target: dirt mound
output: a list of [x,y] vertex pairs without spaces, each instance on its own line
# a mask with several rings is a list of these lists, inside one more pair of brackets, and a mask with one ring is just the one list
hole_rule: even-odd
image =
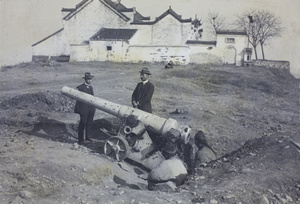
[[[217,160],[212,162],[207,165],[197,169],[197,175],[201,175],[201,178],[197,177],[192,179],[188,182],[191,187],[197,184],[198,188],[192,188],[198,195],[202,194],[201,198],[195,196],[194,200],[203,202],[211,199],[211,194],[200,193],[206,189],[214,189],[216,194],[213,197],[228,203],[236,203],[238,199],[241,203],[259,203],[263,200],[267,200],[271,203],[289,203],[296,202],[300,195],[300,191],[299,186],[300,182],[298,169],[300,168],[299,159],[300,161],[299,147],[291,141],[287,137],[283,137],[279,134],[272,134],[274,135],[259,138],[247,141],[242,147],[235,151],[227,154]],[[226,197],[221,189],[226,189]],[[241,186],[247,186],[247,190],[241,188]],[[252,197],[248,195],[252,192]],[[271,183],[272,187],[269,186]]]
[[[176,77],[182,79],[194,79],[195,83],[201,87],[205,86],[206,91],[213,92],[221,94],[227,93],[231,91],[236,91],[241,93],[247,89],[252,89],[256,91],[262,92],[266,94],[272,94],[281,97],[286,95],[291,87],[298,88],[295,84],[296,79],[290,74],[288,70],[275,69],[267,68],[259,69],[261,68],[252,68],[247,70],[247,76],[243,73],[245,68],[241,67],[229,68],[221,70],[219,69],[213,69],[205,67],[199,67],[199,66],[192,69],[187,72],[183,72],[180,70],[172,70],[172,72],[169,72],[167,77]],[[185,87],[186,91],[188,91],[189,87]]]
[[39,110],[47,112],[56,112],[69,113],[73,111],[74,109],[74,101],[58,92],[52,92],[48,91],[46,92],[42,92],[25,94],[16,96],[13,97],[0,102],[0,108],[5,110],[12,109],[20,109]]

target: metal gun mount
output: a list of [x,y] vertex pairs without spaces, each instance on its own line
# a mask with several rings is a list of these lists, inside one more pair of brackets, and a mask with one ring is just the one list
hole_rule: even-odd
[[141,110],[124,105],[120,105],[86,93],[64,86],[62,89],[62,94],[77,100],[88,104],[100,110],[115,116],[123,120],[122,125],[118,134],[110,137],[106,142],[104,146],[104,153],[114,158],[119,161],[128,158],[143,165],[144,166],[150,169],[154,168],[165,159],[160,151],[155,151],[156,147],[153,142],[148,133],[152,133],[158,135],[163,138],[172,137],[172,140],[178,140],[186,144],[190,138],[191,129],[189,126],[180,124],[175,120],[171,118],[165,119],[153,114],[145,112]]

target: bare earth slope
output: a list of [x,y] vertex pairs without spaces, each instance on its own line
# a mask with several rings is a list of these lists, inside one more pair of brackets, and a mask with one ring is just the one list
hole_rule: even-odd
[[[130,105],[130,97],[135,86],[139,81],[139,71],[143,65],[90,62],[82,63],[31,63],[1,68],[0,85],[0,203],[147,203],[151,204],[162,203],[299,203],[300,192],[299,107],[299,81],[286,70],[252,67],[217,67],[193,65],[176,67],[167,70],[161,65],[147,65],[152,73],[151,81],[155,86],[153,101],[153,113],[165,118],[173,118],[184,124],[190,124],[194,133],[198,130],[203,130],[218,157],[216,161],[200,168],[175,192],[169,192],[166,188],[159,191],[147,191],[147,183],[142,177],[146,173],[143,169],[125,162],[115,162],[103,154],[103,145],[107,137],[98,128],[115,128],[120,120],[97,109],[93,126],[94,134],[94,142],[80,146],[76,145],[79,116],[73,113],[75,101],[62,95],[60,91],[63,86],[75,87],[82,82],[83,72],[90,71],[95,77],[92,83],[96,96],[124,105]],[[176,109],[179,114],[172,114]]]

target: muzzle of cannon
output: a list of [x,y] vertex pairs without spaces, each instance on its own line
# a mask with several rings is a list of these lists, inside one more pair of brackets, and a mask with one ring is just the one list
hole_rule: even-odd
[[179,140],[185,144],[189,142],[191,129],[189,126],[180,124],[173,118],[165,119],[156,115],[131,107],[125,105],[121,105],[77,90],[75,89],[64,86],[62,89],[62,94],[74,99],[88,104],[100,110],[124,120],[124,124],[121,128],[122,130],[120,134],[112,137],[107,141],[104,147],[104,152],[107,154],[113,154],[118,161],[128,158],[140,163],[150,169],[155,167],[165,158],[158,152],[152,152],[155,147],[148,133],[150,132],[163,137],[173,138],[173,140]]

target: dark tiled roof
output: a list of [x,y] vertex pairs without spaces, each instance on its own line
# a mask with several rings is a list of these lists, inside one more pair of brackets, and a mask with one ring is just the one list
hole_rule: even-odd
[[170,14],[171,15],[180,22],[184,23],[191,22],[192,22],[192,21],[191,17],[190,19],[182,19],[181,15],[179,15],[170,7],[168,10],[161,15],[155,19],[155,21],[150,22],[134,21],[130,24],[141,24],[152,25],[156,23],[165,17]]
[[[118,3],[116,4],[110,0],[104,0],[105,2],[115,9],[120,12],[134,12],[134,9],[132,8],[128,8],[121,3]],[[139,12],[135,11],[134,18],[134,19],[143,20],[150,20],[150,17],[146,17],[142,16]]]
[[[128,11],[133,11],[133,9],[129,9],[124,6],[121,4],[120,3],[118,4],[113,3],[111,0],[98,0],[101,2],[105,5],[110,9],[112,10],[118,15],[122,18],[127,21],[131,19],[126,16],[121,12]],[[88,5],[88,4],[92,2],[89,0],[83,0],[78,4],[77,4],[75,9],[68,14],[68,15],[64,17],[64,20],[68,20],[74,16]],[[62,10],[64,10],[63,8]],[[88,2],[89,1],[91,2]]]
[[244,51],[247,52],[252,52],[252,48],[245,48]]
[[142,21],[145,20],[150,20],[150,17],[146,17],[142,16],[139,12],[136,11],[135,15],[134,13],[134,20]]
[[221,35],[219,34],[232,35],[247,35],[246,31],[232,30],[217,30],[216,32],[217,36],[218,34]]
[[65,12],[72,12],[76,9],[74,8],[62,8],[62,10],[60,11]]
[[89,0],[83,0],[76,5],[76,9],[79,8],[87,2]]
[[128,8],[123,5],[124,4],[118,3],[116,4],[110,0],[103,0],[112,7],[120,12],[132,12],[133,10],[132,8]]
[[95,35],[90,38],[91,41],[97,41],[114,40],[127,40],[131,39],[132,36],[136,33],[137,29],[117,29],[105,28],[101,28]]
[[206,41],[192,40],[187,40],[186,43],[189,44],[196,44],[211,45],[216,45],[217,42],[215,41]]
[[[77,4],[75,8],[67,15],[62,19],[64,20],[68,20],[74,16],[74,15],[80,11],[87,5],[84,4],[90,0],[82,0],[81,2]],[[62,12],[63,11],[66,9],[62,8]]]
[[32,47],[35,46],[40,43],[55,35],[58,33],[63,31],[63,28],[61,28],[61,29],[57,31],[43,39],[32,45]]

